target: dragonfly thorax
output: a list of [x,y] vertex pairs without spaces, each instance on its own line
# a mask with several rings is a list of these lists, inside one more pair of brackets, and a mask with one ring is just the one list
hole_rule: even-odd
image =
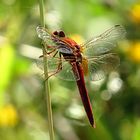
[[77,62],[82,63],[82,55],[80,53],[76,55],[73,54],[61,53],[66,61],[69,61],[70,63],[73,62]]

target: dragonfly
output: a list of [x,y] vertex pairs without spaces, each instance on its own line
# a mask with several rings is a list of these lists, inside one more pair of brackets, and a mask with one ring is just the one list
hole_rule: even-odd
[[42,40],[44,45],[46,49],[46,53],[44,57],[48,57],[48,77],[47,79],[54,75],[62,79],[70,81],[76,81],[79,91],[84,108],[87,115],[87,117],[91,126],[95,128],[95,122],[94,118],[91,104],[86,87],[85,82],[85,77],[89,77],[91,81],[96,81],[101,79],[106,76],[105,75],[113,70],[119,65],[120,61],[120,60],[117,54],[112,51],[117,45],[118,41],[125,37],[126,32],[123,26],[121,25],[114,25],[114,26],[107,30],[101,34],[90,39],[81,44],[76,43],[74,40],[66,36],[64,32],[60,30],[60,31],[49,32],[49,30],[44,27],[38,26],[36,29],[38,37]]

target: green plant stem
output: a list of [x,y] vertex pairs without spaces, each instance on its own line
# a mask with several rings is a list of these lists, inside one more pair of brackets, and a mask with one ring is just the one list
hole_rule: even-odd
[[40,16],[41,25],[44,27],[45,27],[44,12],[44,4],[43,0],[39,0],[39,4]]
[[[51,104],[50,90],[49,85],[49,81],[47,80],[45,80],[44,83],[45,89],[45,93],[47,105],[48,119],[48,126],[49,130],[50,140],[54,140],[54,136],[53,123],[52,111]],[[45,79],[47,79],[48,75],[48,61],[46,56],[45,58],[46,50],[44,44],[42,48],[43,52],[43,54],[44,58],[43,56],[44,69],[44,73]],[[41,26],[45,27],[44,14],[44,5],[43,0],[39,0],[40,17],[41,22]]]

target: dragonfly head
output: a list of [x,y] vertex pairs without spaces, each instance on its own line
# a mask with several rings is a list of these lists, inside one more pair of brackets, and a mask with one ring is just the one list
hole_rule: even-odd
[[58,31],[54,31],[53,34],[56,36],[61,37],[65,37],[65,33],[63,31],[59,31],[58,33]]

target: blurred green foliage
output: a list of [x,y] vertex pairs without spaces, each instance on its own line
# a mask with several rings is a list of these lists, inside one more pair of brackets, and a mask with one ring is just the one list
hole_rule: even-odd
[[[94,140],[92,139],[101,140],[140,140],[140,54],[140,3],[135,0],[114,0],[81,0],[58,0],[57,2],[54,0],[49,1],[45,1],[45,21],[48,29],[52,31],[61,29],[65,31],[67,35],[77,39],[82,40],[101,33],[105,30],[116,24],[121,24],[126,28],[127,34],[126,39],[122,40],[117,47],[116,51],[120,57],[121,62],[117,72],[110,73],[108,77],[102,81],[92,82],[86,80],[87,87],[91,101],[93,105],[93,110],[96,122],[96,129],[91,128],[86,117],[83,109],[75,82],[69,82],[54,78],[50,78],[50,83],[55,131],[55,138],[59,140]],[[40,41],[37,37],[35,29],[40,23],[38,1],[30,0],[26,1],[22,0],[0,0],[0,140],[44,140],[49,139],[48,135],[47,116],[44,95],[43,79],[41,78],[40,69],[35,65],[36,60],[41,54],[41,46]]]

